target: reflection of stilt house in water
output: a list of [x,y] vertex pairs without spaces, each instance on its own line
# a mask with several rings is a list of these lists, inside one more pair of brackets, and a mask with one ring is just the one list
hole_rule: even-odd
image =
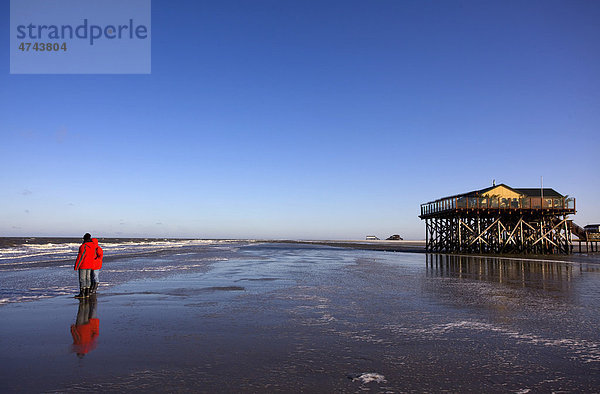
[[[511,286],[520,287],[542,288],[548,290],[556,291],[555,296],[571,289],[572,278],[581,276],[585,272],[600,272],[600,268],[593,265],[578,266],[576,270],[572,264],[555,261],[548,261],[517,259],[509,259],[494,257],[438,254],[427,254],[426,259],[428,276],[435,277],[449,277],[501,283]],[[452,296],[461,297],[459,293]],[[449,290],[454,289],[449,286]]]
[[550,188],[540,189],[529,188],[525,189],[515,189],[503,184],[484,189],[439,199],[422,205],[420,218],[426,222],[426,251],[437,252],[518,253],[569,253],[571,238],[568,215],[575,214],[575,199],[561,194]]

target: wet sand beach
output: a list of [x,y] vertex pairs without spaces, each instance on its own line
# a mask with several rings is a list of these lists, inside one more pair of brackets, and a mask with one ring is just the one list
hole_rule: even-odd
[[[393,253],[312,245],[272,243],[238,243],[222,249],[196,246],[147,256],[125,257],[106,262],[103,284],[95,301],[82,304],[66,293],[31,302],[13,302],[0,306],[0,389],[4,392],[149,392],[362,392],[442,392],[595,392],[600,385],[600,264],[436,255],[421,253]],[[51,278],[56,267],[36,268],[33,275]],[[3,273],[2,281],[26,281],[14,273]],[[92,333],[86,345],[74,337]],[[83,330],[90,321],[98,326],[96,331]]]
[[290,241],[285,240],[281,241],[274,241],[272,242],[297,244],[318,245],[365,250],[372,250],[396,252],[402,252],[425,253],[425,241],[393,241],[379,240],[375,241],[357,240],[314,240]]
[[[423,253],[427,253],[426,248],[426,242],[422,240],[401,240],[397,241],[379,240],[372,241],[360,240],[284,240],[280,241],[270,241],[268,242],[313,245],[321,245],[335,247],[377,251],[396,252]],[[600,264],[600,253],[596,252],[595,247],[589,251],[584,242],[580,247],[576,241],[572,245],[573,253],[566,255],[511,254],[491,255],[500,258],[512,258],[533,260],[565,261],[587,263],[596,263]],[[490,256],[490,254],[480,256],[484,257]]]

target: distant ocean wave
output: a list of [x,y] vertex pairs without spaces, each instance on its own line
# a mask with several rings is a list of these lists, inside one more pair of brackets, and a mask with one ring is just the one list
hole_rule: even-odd
[[[0,238],[0,270],[24,269],[50,265],[54,265],[75,259],[81,242],[78,240],[63,238]],[[240,241],[226,240],[171,239],[100,239],[99,244],[103,248],[105,258],[122,257],[177,249],[186,247],[220,245]]]

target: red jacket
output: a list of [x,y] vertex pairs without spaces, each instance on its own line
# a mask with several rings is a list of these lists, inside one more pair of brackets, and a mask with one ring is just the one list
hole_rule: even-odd
[[98,270],[100,270],[102,266],[103,252],[102,248],[98,245],[98,241],[95,237],[91,240],[95,247],[94,256],[91,269]]
[[92,242],[84,242],[79,248],[78,256],[77,257],[74,268],[75,270],[82,269],[93,269],[94,263],[94,259],[96,255],[95,248],[96,250],[96,245]]

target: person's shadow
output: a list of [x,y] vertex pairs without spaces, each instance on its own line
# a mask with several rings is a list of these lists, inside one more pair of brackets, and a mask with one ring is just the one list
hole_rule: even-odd
[[71,325],[70,329],[73,339],[72,352],[76,353],[79,358],[83,358],[88,353],[96,348],[97,344],[97,339],[99,335],[99,320],[97,316],[97,307],[96,296],[94,295],[90,297],[80,300],[75,324]]

